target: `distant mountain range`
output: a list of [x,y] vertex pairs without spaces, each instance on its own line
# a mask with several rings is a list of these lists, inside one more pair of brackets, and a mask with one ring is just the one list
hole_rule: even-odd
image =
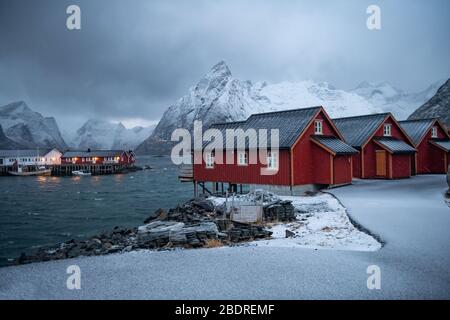
[[325,82],[319,83],[312,81],[287,82],[275,83],[244,81],[234,78],[227,64],[222,61],[217,64],[193,86],[189,89],[188,93],[167,109],[156,127],[135,127],[127,130],[121,123],[113,123],[100,119],[90,119],[72,136],[67,135],[63,138],[54,117],[45,117],[29,108],[23,100],[0,107],[0,148],[6,149],[19,148],[49,148],[56,147],[62,150],[69,148],[76,149],[131,149],[141,154],[168,154],[174,143],[170,141],[172,132],[177,128],[192,129],[194,120],[202,120],[205,129],[214,122],[220,122],[244,120],[253,113],[282,110],[319,105],[323,105],[332,117],[339,117],[384,112],[391,112],[401,121],[417,109],[410,118],[418,118],[439,116],[450,126],[449,103],[449,80],[442,86],[442,80],[417,93],[406,93],[385,82],[375,83],[363,82],[354,89],[348,91],[337,89]]
[[441,82],[432,85],[424,91],[417,93],[406,93],[392,86],[388,82],[374,83],[364,82],[354,89],[349,91],[337,89],[327,83],[317,83],[313,81],[285,82],[273,84],[262,82],[253,83],[249,81],[244,81],[234,78],[229,67],[222,61],[217,64],[193,86],[189,89],[188,93],[167,109],[151,136],[136,148],[136,152],[143,154],[168,154],[173,144],[170,140],[173,130],[177,128],[192,129],[194,120],[202,120],[205,129],[212,123],[243,120],[253,113],[282,110],[320,105],[324,106],[332,117],[340,117],[390,111],[401,120],[405,119],[408,115],[434,95]]
[[122,123],[112,123],[107,121],[96,119],[89,119],[82,127],[78,129],[73,139],[71,139],[69,144],[74,147],[80,149],[85,149],[89,148],[94,149],[116,149],[133,150],[143,141],[150,136],[155,126],[145,127],[138,126],[130,129],[125,128]]
[[[4,135],[18,146],[25,148],[49,148],[56,147],[62,150],[63,149],[67,148],[67,145],[62,137],[57,124],[53,117],[43,117],[41,114],[30,109],[25,102],[22,101],[9,104],[0,108],[0,124],[3,130]],[[0,144],[0,147],[5,148],[12,144],[6,142]]]
[[125,128],[121,123],[116,124],[103,120],[90,119],[78,130],[73,138],[68,136],[64,140],[61,134],[58,125],[53,117],[45,117],[29,108],[25,102],[22,101],[9,104],[0,108],[0,149],[35,148],[57,148],[61,150],[72,149],[117,149],[132,150],[152,133],[154,127],[136,127],[129,129]]
[[438,89],[446,80],[441,80],[434,83],[424,90],[416,93],[407,93],[393,86],[387,82],[382,82],[374,83],[364,82],[350,92],[355,93],[364,98],[373,105],[377,106],[383,110],[383,112],[392,112],[396,118],[400,120],[404,120],[415,110],[435,95]]

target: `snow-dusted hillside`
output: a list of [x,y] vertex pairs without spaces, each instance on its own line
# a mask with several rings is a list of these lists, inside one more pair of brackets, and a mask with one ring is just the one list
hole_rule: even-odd
[[259,82],[254,84],[250,81],[244,81],[234,78],[229,68],[223,60],[212,68],[197,84],[190,88],[188,93],[167,109],[151,137],[142,143],[135,151],[142,153],[167,153],[170,148],[170,138],[174,129],[179,128],[192,129],[194,120],[202,120],[204,127],[208,127],[211,123],[218,122],[243,120],[253,113],[272,111],[323,105],[333,117],[357,115],[382,111],[357,94],[335,89],[326,83],[316,83],[312,81],[304,81],[292,83],[286,82],[275,84],[270,84],[266,82]]
[[373,105],[378,107],[384,111],[382,112],[392,112],[397,119],[404,120],[416,109],[435,95],[439,87],[443,84],[445,80],[440,80],[431,85],[426,89],[420,92],[414,93],[407,93],[400,89],[396,88],[387,82],[370,83],[365,81],[350,92],[360,95]]
[[96,119],[90,119],[76,132],[75,136],[70,143],[72,147],[82,149],[126,149],[124,150],[133,149],[152,134],[154,127],[136,127],[129,129],[125,128],[122,123],[113,123],[108,121]]
[[411,120],[417,119],[432,118],[438,117],[450,128],[450,79],[446,79],[448,80],[440,87],[435,95],[424,104],[414,111],[408,119]]
[[56,147],[62,149],[66,148],[66,144],[61,135],[57,123],[53,117],[44,117],[39,113],[34,111],[27,106],[25,102],[22,101],[9,104],[0,108],[0,123],[6,136],[13,141],[24,147],[31,148],[39,147],[44,148],[51,148]]

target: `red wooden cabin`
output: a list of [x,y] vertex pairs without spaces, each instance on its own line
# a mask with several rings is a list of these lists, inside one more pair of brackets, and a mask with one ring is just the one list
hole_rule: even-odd
[[353,156],[353,176],[359,178],[382,178],[387,179],[406,178],[410,177],[412,172],[411,163],[416,151],[410,138],[390,113],[384,113],[335,119],[333,120],[336,126],[342,134],[348,144],[357,149],[359,153]]
[[417,155],[413,158],[412,166],[417,174],[439,174],[446,173],[450,160],[449,151],[450,153],[450,137],[445,126],[437,119],[424,119],[420,120],[416,120],[400,121],[399,123],[411,138],[417,150]]
[[126,165],[131,164],[135,162],[134,155],[130,150],[129,152],[122,150],[91,150],[89,149],[85,151],[67,151],[62,155],[61,160],[61,164],[69,164],[86,165],[90,164],[94,165],[105,164],[113,164]]
[[[246,121],[217,124],[212,125],[211,128],[219,129],[225,135],[227,129],[240,129],[244,130],[279,129],[279,152],[270,151],[267,161],[261,161],[258,156],[256,164],[249,164],[249,151],[258,151],[247,144],[244,150],[239,150],[233,146],[232,150],[233,164],[226,161],[226,142],[223,143],[223,147],[215,149],[213,153],[202,157],[200,152],[200,163],[193,165],[193,173],[194,183],[219,182],[232,185],[243,184],[253,186],[265,186],[269,189],[275,189],[279,192],[291,194],[304,191],[304,189],[295,187],[307,185],[314,187],[350,184],[352,180],[352,157],[357,151],[345,143],[342,136],[322,107],[308,108],[258,114],[251,115]],[[278,170],[272,175],[261,175],[261,168],[269,168],[274,167]],[[224,163],[220,164],[215,161],[219,153],[223,154]]]

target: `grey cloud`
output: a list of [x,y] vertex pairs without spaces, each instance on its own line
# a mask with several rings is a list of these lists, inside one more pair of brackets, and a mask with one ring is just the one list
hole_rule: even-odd
[[[450,8],[449,1],[376,1],[382,9],[383,30],[372,32],[365,27],[366,7],[375,1],[358,0],[346,1],[245,1],[241,0],[179,1],[105,1],[50,1],[1,0],[0,9],[0,105],[16,100],[25,100],[33,108],[47,115],[55,115],[59,122],[66,126],[76,126],[88,117],[103,117],[114,120],[130,118],[158,119],[166,108],[184,93],[204,73],[216,62],[225,59],[236,76],[245,79],[274,81],[309,79],[332,82],[337,87],[350,88],[362,81],[388,80],[397,86],[409,90],[418,90],[439,79],[448,77],[450,62],[447,57],[450,45],[446,40],[450,24],[446,14]],[[65,27],[66,7],[70,4],[79,4],[82,12],[82,31],[68,31]]]

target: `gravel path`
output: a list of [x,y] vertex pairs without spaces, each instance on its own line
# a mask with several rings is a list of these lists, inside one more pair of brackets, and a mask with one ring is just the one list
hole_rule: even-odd
[[[296,248],[244,247],[153,252],[145,251],[114,255],[48,262],[0,269],[0,299],[331,299],[439,298],[450,299],[450,211],[443,199],[443,193],[446,188],[445,177],[441,175],[415,177],[409,180],[387,181],[357,181],[355,185],[331,190],[348,209],[352,218],[386,242],[381,251],[367,252],[304,249]],[[67,290],[66,285],[66,268],[74,263],[81,268],[81,290]],[[368,266],[374,264],[381,268],[381,290],[368,290],[366,284]]]

